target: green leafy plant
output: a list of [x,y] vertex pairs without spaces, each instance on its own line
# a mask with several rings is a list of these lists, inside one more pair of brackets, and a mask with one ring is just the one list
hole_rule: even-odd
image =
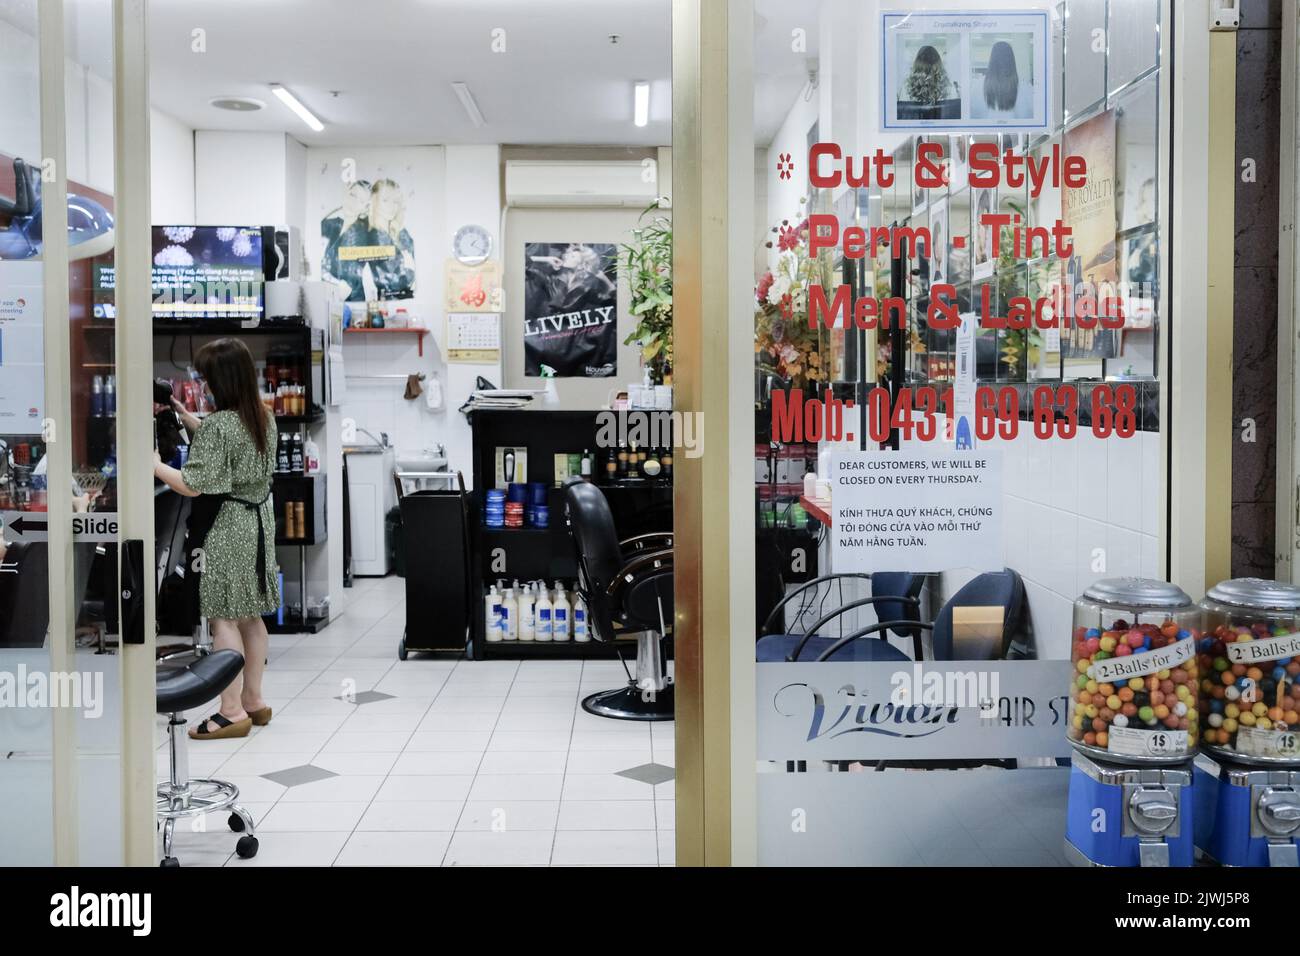
[[672,223],[660,210],[667,208],[668,201],[661,197],[643,211],[632,234],[632,242],[621,246],[620,266],[627,280],[631,296],[630,312],[637,324],[623,344],[640,344],[642,363],[650,368],[652,381],[656,384],[671,384],[673,336],[672,309]]

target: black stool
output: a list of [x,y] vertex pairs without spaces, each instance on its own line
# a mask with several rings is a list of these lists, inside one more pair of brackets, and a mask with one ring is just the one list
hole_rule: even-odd
[[156,712],[169,715],[168,728],[170,767],[170,780],[157,788],[157,812],[163,828],[163,867],[178,867],[180,862],[172,854],[174,826],[176,819],[229,809],[228,825],[232,831],[245,833],[236,843],[236,852],[242,859],[256,856],[259,844],[254,832],[254,822],[248,811],[237,804],[239,789],[230,782],[207,778],[190,778],[188,772],[186,722],[184,712],[208,702],[221,693],[241,671],[244,663],[243,656],[233,649],[222,649],[201,657],[183,670],[160,671],[156,683]]

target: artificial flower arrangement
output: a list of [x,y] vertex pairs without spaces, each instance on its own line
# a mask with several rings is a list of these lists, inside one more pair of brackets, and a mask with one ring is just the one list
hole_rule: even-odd
[[811,257],[808,252],[809,220],[804,217],[797,221],[785,220],[770,229],[774,237],[765,243],[766,248],[779,250],[776,265],[761,277],[756,285],[755,348],[757,366],[774,372],[797,389],[828,380],[828,365],[823,354],[823,328],[809,329],[808,289],[817,284],[833,295],[833,262],[830,249]]

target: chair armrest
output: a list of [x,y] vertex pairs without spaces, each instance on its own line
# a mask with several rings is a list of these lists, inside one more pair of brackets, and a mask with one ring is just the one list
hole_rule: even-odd
[[[648,552],[635,558],[624,565],[606,590],[606,597],[613,607],[621,607],[625,590],[640,582],[659,575],[673,573],[673,553],[670,548],[658,551]],[[618,615],[613,613],[612,618],[617,619]]]
[[623,588],[647,571],[658,570],[666,568],[671,570],[673,562],[673,549],[663,549],[643,553],[624,564],[614,579],[606,589],[606,596],[612,598]]
[[[840,607],[827,614],[817,621],[803,635],[801,640],[795,649],[793,659],[797,659],[798,655],[811,637],[815,636],[824,625],[848,611],[865,606],[873,606],[878,603],[894,601],[907,605],[919,607],[919,600],[914,598],[891,596],[874,596],[856,600]],[[910,626],[919,626],[917,622],[904,621]],[[917,635],[917,647],[919,650],[919,635]],[[889,622],[896,625],[901,622]]]
[[643,552],[653,543],[657,550],[671,549],[673,545],[673,532],[652,532],[634,536],[619,542],[620,551],[626,556]]
[[822,575],[807,582],[784,596],[772,610],[759,629],[758,637],[766,635],[777,615],[791,600],[808,589],[836,579],[850,579],[871,580],[871,574],[859,572],[845,572]]
[[[881,632],[888,628],[906,624],[912,627],[933,630],[934,625],[930,623],[925,623],[902,621],[890,621],[876,624],[860,630],[837,641],[818,656],[817,662],[824,662],[840,649],[853,641],[866,637],[874,633]],[[797,655],[803,646],[802,642],[790,657],[791,661],[797,660]]]

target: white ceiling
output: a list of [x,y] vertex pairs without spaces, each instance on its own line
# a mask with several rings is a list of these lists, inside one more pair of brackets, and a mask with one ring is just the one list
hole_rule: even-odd
[[[157,108],[196,129],[285,131],[308,145],[403,145],[453,143],[669,145],[671,140],[671,0],[149,0],[151,99]],[[806,82],[806,56],[816,57],[818,0],[759,0],[755,21],[755,139],[760,146],[768,144]],[[64,0],[68,55],[106,77],[111,71],[111,0]],[[327,125],[315,134],[273,97],[268,84],[283,83]],[[0,17],[34,32],[36,0],[0,0]],[[650,123],[642,129],[632,123],[633,83],[639,79],[651,82]],[[467,82],[487,123],[474,128],[451,88],[452,81]],[[213,97],[252,97],[267,104],[259,113],[231,113],[210,106]],[[790,30],[805,26],[809,48],[807,55],[790,51]],[[493,52],[494,31],[504,29],[505,52]],[[196,29],[204,31],[205,52],[194,52]]]
[[[155,106],[197,129],[286,130],[306,144],[544,143],[666,145],[670,142],[671,0],[246,0],[150,0],[151,95]],[[313,133],[269,94],[268,83],[282,82],[326,124],[325,132]],[[268,103],[260,113],[235,114],[208,105],[216,96],[250,96]],[[633,83],[651,81],[650,123],[642,129],[633,125]],[[467,82],[487,123],[474,128],[451,88],[452,81]],[[206,53],[191,52],[194,29],[206,30]],[[505,52],[493,52],[494,30],[504,30]]]

